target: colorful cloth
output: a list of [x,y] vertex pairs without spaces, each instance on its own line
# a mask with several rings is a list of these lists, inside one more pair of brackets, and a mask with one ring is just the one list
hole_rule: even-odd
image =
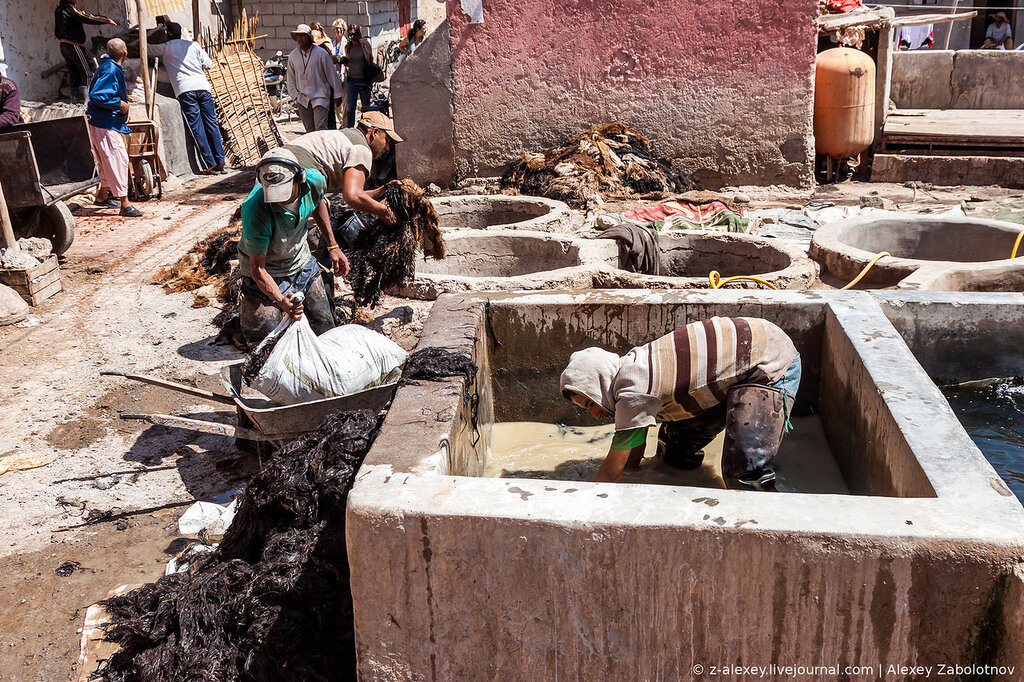
[[683,229],[688,230],[709,230],[731,232],[745,232],[749,226],[749,219],[732,210],[721,201],[714,201],[704,204],[676,201],[670,201],[664,203],[635,210],[623,214],[625,218],[634,223],[650,225],[659,230]]
[[933,25],[929,24],[920,26],[908,26],[898,27],[896,38],[897,50],[910,50],[919,49],[923,47],[931,47],[934,43]]

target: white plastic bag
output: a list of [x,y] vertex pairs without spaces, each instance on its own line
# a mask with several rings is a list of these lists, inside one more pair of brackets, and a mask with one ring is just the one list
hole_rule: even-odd
[[250,385],[281,405],[297,404],[326,398],[349,395],[378,384],[394,370],[404,364],[408,356],[402,348],[383,335],[359,325],[346,325],[332,329],[317,338],[304,316],[285,329],[264,365]]

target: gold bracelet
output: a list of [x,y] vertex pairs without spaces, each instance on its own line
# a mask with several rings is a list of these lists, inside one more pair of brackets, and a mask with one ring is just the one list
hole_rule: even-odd
[[340,248],[340,246],[336,244],[334,245],[328,246],[327,249],[328,252],[333,249]]

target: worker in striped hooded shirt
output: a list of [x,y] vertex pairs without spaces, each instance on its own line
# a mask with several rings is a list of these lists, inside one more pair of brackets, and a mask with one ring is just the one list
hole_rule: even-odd
[[618,482],[624,468],[638,466],[644,455],[647,429],[661,422],[658,450],[667,464],[691,470],[703,464],[703,450],[724,428],[726,432],[722,468],[727,480],[753,489],[774,489],[775,475],[770,463],[778,451],[801,376],[801,359],[791,339],[776,325],[759,318],[716,317],[691,324],[620,356],[598,347],[574,352],[560,379],[561,394],[599,419],[614,418],[616,430],[609,453],[594,480]]

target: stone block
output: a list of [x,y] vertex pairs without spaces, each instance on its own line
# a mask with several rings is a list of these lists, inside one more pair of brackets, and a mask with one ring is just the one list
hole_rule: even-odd
[[259,16],[263,27],[275,27],[283,25],[283,18],[279,15],[268,14]]
[[891,98],[900,109],[950,109],[953,98],[951,81],[955,51],[912,50],[914,51],[895,51],[892,56]]
[[980,50],[962,50],[956,52],[952,76],[952,108],[961,109],[1024,109],[1024,89],[1019,86],[1024,80],[1024,51]]

